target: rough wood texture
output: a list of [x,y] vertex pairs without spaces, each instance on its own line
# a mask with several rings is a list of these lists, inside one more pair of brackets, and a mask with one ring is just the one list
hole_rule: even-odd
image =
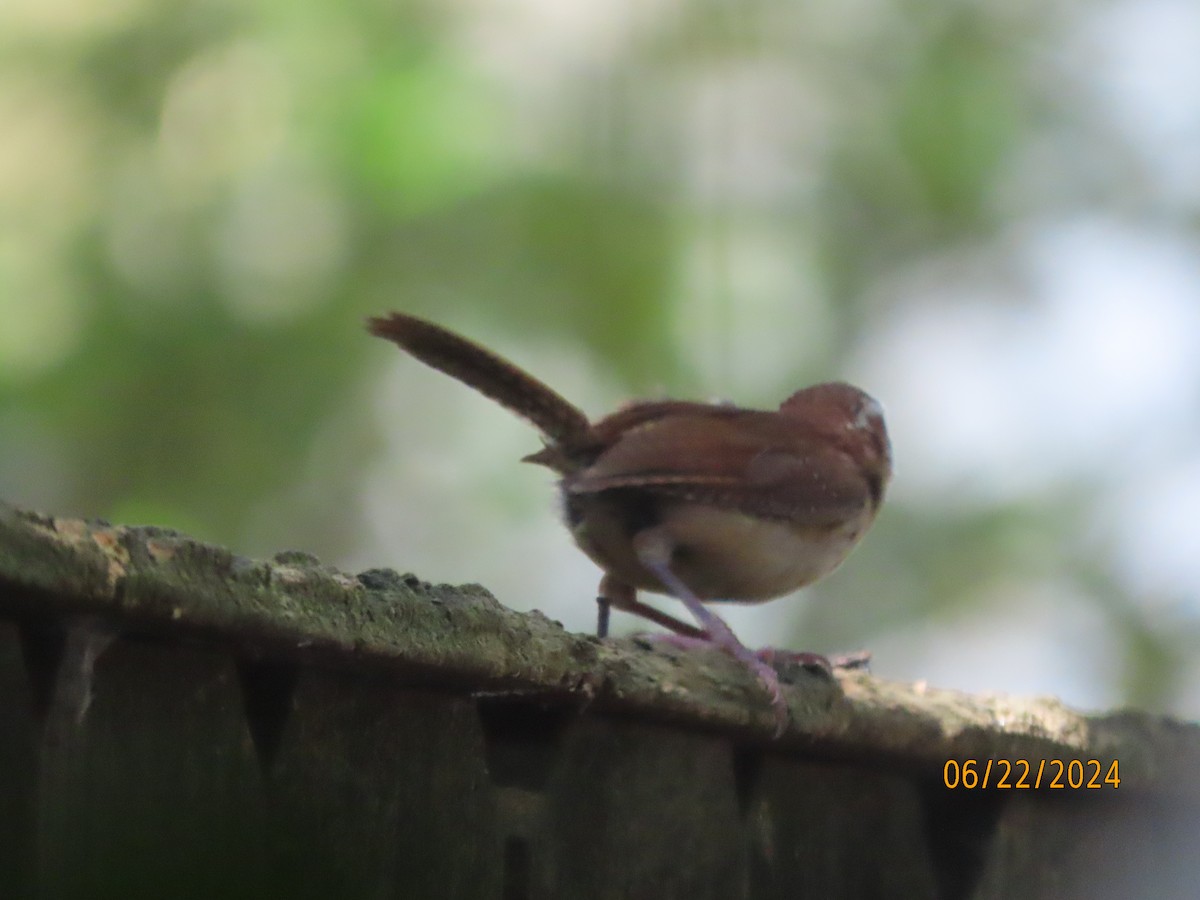
[[[255,562],[169,531],[46,517],[0,505],[0,897],[279,896],[525,898],[1062,897],[1193,896],[1200,823],[1200,727],[1138,713],[1084,716],[1053,700],[977,697],[890,683],[857,672],[832,679],[798,670],[787,693],[794,723],[783,739],[772,741],[773,717],[754,679],[727,657],[570,634],[544,616],[509,611],[480,587],[432,586],[385,569],[347,576],[297,552]],[[1120,787],[1050,790],[946,789],[942,767],[965,759],[988,760],[1118,760]]]

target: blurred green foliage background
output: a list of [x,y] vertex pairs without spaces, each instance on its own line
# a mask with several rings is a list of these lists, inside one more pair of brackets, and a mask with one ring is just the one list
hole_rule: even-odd
[[[597,415],[636,395],[718,396],[769,407],[803,384],[836,376],[857,380],[889,406],[898,465],[895,495],[865,546],[805,603],[780,602],[740,617],[751,637],[823,650],[872,645],[879,673],[971,688],[1056,692],[1082,704],[1133,703],[1197,714],[1198,583],[1138,579],[1137,550],[1114,523],[1140,502],[1125,464],[1040,466],[1037,452],[1008,464],[1039,476],[1015,489],[969,446],[950,467],[926,446],[943,446],[929,417],[954,423],[966,410],[927,393],[910,373],[942,352],[937,330],[964,306],[1018,318],[1020,334],[1040,333],[1044,309],[1028,258],[1055,259],[1037,230],[1091,216],[1195,252],[1200,196],[1162,174],[1178,133],[1119,117],[1125,6],[1080,3],[664,0],[636,3],[205,0],[8,0],[0,9],[0,497],[49,511],[171,526],[258,556],[297,545],[341,565],[393,565],[434,579],[480,579],[513,606],[543,606],[574,628],[587,628],[595,571],[558,531],[545,477],[514,462],[537,441],[523,426],[363,334],[363,316],[393,308],[429,315],[505,352]],[[1172,472],[1197,457],[1196,373],[1174,400],[1175,422],[1136,463]],[[1016,429],[1049,434],[1028,386],[1013,385]],[[1185,282],[1164,311],[1196,306],[1196,283]],[[1002,354],[1005,331],[984,329],[980,346]],[[1161,352],[1153,346],[1118,358],[1118,366]],[[1134,460],[1118,440],[1110,456]]]

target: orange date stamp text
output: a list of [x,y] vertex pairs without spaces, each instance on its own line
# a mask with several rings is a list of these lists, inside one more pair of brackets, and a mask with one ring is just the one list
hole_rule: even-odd
[[950,790],[1021,789],[1096,790],[1106,788],[1116,789],[1120,786],[1119,761],[1115,759],[1104,761],[1097,759],[1053,759],[996,758],[992,759],[948,759],[943,768],[943,784]]

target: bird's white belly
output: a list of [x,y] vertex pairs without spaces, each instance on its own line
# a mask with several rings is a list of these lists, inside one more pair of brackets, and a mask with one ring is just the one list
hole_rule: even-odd
[[755,517],[731,510],[702,505],[681,504],[666,513],[661,526],[671,535],[676,549],[671,566],[678,576],[702,599],[741,601],[764,601],[803,587],[834,571],[847,556],[868,523],[866,515],[838,526],[807,526]]

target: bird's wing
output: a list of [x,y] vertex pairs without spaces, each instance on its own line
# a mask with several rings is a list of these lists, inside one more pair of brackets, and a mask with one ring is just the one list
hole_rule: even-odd
[[788,423],[779,423],[775,414],[713,407],[711,415],[699,409],[666,416],[628,430],[591,465],[564,480],[567,491],[582,494],[625,488],[737,509],[750,514],[808,524],[836,524],[852,518],[872,502],[868,480],[856,462],[840,446],[819,435],[798,430]]

